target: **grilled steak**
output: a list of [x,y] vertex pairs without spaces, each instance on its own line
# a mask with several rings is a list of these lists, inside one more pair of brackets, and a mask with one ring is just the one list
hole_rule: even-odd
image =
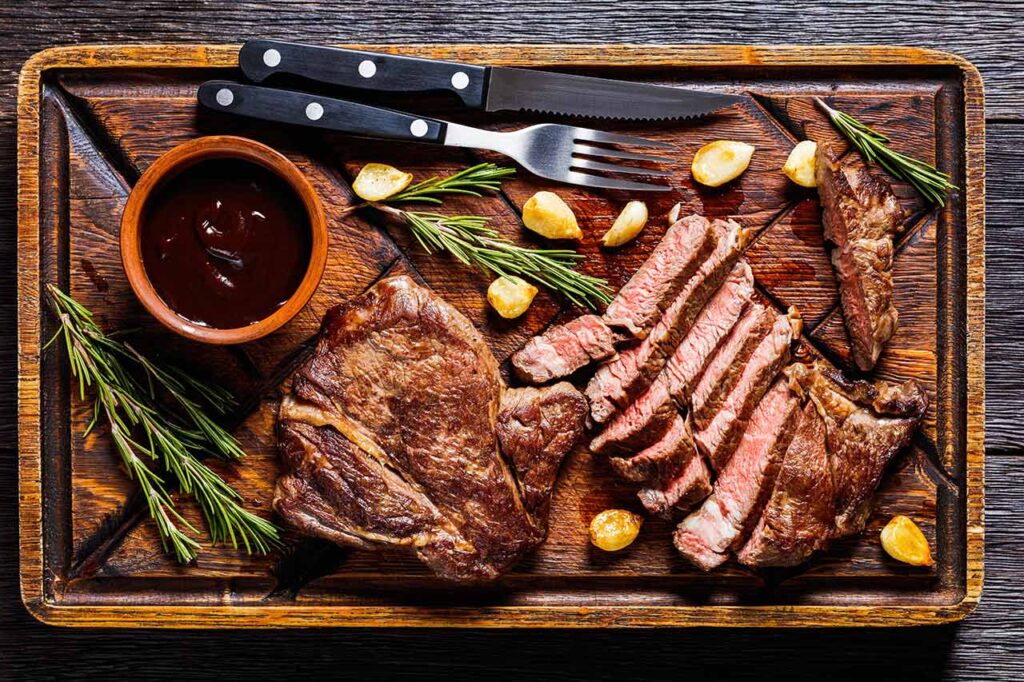
[[725,399],[721,407],[706,427],[697,431],[695,438],[698,447],[716,471],[721,471],[732,455],[736,445],[746,429],[748,421],[781,367],[788,361],[790,342],[799,329],[799,319],[791,308],[790,316],[777,315],[771,330],[761,341],[747,360],[734,387]]
[[691,393],[691,412],[695,426],[699,429],[707,427],[739,379],[747,360],[776,322],[777,316],[774,311],[755,301],[750,305],[712,357]]
[[826,440],[835,492],[835,536],[840,537],[856,533],[862,530],[869,514],[871,498],[890,459],[909,443],[927,408],[927,397],[914,381],[897,384],[883,382],[849,381],[839,373],[820,363],[813,365],[795,363],[786,369],[787,375],[798,383],[815,403],[825,422]]
[[636,494],[646,510],[653,515],[669,518],[675,512],[685,513],[712,493],[709,471],[702,457],[694,452],[684,469],[676,478],[657,486],[643,488]]
[[816,159],[816,174],[823,219],[825,237],[834,245],[831,257],[839,287],[842,309],[851,344],[852,356],[858,368],[866,372],[873,368],[880,354],[884,343],[890,339],[896,330],[898,315],[893,303],[892,265],[893,261],[893,237],[900,229],[904,215],[890,186],[884,179],[871,173],[856,154],[841,162],[827,144],[819,144]]
[[546,525],[547,507],[562,457],[572,449],[582,435],[587,409],[585,398],[570,384],[563,382],[548,387],[509,389],[504,392],[496,424],[498,438],[502,451],[510,459],[519,483],[524,506],[537,525]]
[[650,256],[618,293],[609,305],[604,316],[606,323],[611,326],[624,328],[629,334],[638,338],[644,338],[711,252],[715,249],[716,239],[706,218],[696,215],[691,215],[678,221],[671,226]]
[[609,461],[612,468],[621,478],[630,482],[660,485],[672,480],[679,475],[695,451],[691,435],[685,421],[681,415],[674,413],[668,430],[659,440],[649,447],[630,457],[610,457]]
[[748,540],[737,554],[739,562],[752,567],[795,566],[803,562],[815,551],[825,546],[834,534],[835,498],[831,467],[825,444],[825,425],[813,400],[808,400],[803,410],[793,439],[786,453],[776,479],[773,492]]
[[594,361],[605,360],[615,355],[615,344],[618,338],[597,315],[584,315],[564,324],[553,326],[545,332],[529,340],[526,345],[512,356],[511,362],[517,377],[526,383],[543,384],[557,378],[566,377]]
[[708,357],[736,320],[753,293],[753,278],[751,270],[744,261],[734,266],[727,279],[700,313],[689,332],[668,360],[665,367],[648,389],[611,420],[606,429],[595,438],[590,449],[597,453],[638,449],[650,445],[666,431],[670,417],[675,413],[674,399],[683,404],[693,382],[703,369]]
[[[582,430],[583,397],[566,385],[506,393],[493,355],[471,323],[443,300],[404,276],[381,281],[366,293],[328,312],[313,356],[297,371],[279,412],[279,446],[285,471],[276,484],[274,508],[298,530],[342,544],[368,548],[384,545],[405,546],[441,577],[458,580],[493,579],[544,539],[547,503],[557,465]],[[512,462],[511,468],[499,450],[499,438]]]
[[704,261],[644,340],[638,345],[622,352],[615,358],[600,367],[586,388],[586,393],[591,406],[591,418],[598,423],[604,423],[613,414],[643,393],[659,373],[682,339],[689,331],[700,312],[726,278],[749,238],[749,233],[734,222],[717,220],[711,226],[717,242],[716,250]]
[[669,394],[680,404],[688,403],[695,384],[707,367],[716,350],[728,336],[751,301],[754,284],[752,271],[746,261],[740,261],[733,268],[726,281],[701,312],[690,331],[683,339],[667,362],[659,378],[667,383]]
[[772,489],[778,466],[793,436],[793,428],[800,414],[798,399],[790,390],[784,378],[775,383],[755,410],[735,452],[716,479],[713,493],[699,509],[681,522],[674,536],[674,545],[689,561],[707,571],[726,561],[730,547],[736,546],[757,516],[761,504]]

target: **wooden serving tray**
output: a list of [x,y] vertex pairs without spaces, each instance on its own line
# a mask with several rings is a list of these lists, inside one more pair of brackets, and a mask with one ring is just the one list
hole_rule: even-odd
[[[932,404],[914,444],[896,459],[877,496],[876,509],[863,536],[836,543],[800,569],[757,574],[732,563],[706,576],[686,564],[671,547],[669,523],[648,519],[637,542],[624,553],[604,554],[589,547],[586,531],[591,515],[607,507],[639,508],[631,488],[614,479],[606,464],[581,449],[564,466],[552,505],[549,540],[497,584],[479,587],[445,585],[408,556],[354,552],[288,534],[286,552],[255,558],[225,547],[205,547],[196,565],[182,568],[167,557],[104,432],[82,436],[91,405],[78,399],[61,349],[41,349],[55,323],[39,302],[44,283],[56,282],[94,311],[105,329],[141,328],[139,343],[217,379],[242,396],[236,431],[249,455],[243,464],[224,472],[252,509],[268,514],[277,467],[273,426],[279,384],[303,356],[324,312],[390,274],[407,273],[437,290],[480,327],[501,363],[530,336],[579,312],[543,293],[523,319],[508,323],[487,312],[485,277],[416,248],[403,228],[363,212],[341,215],[353,202],[348,182],[362,162],[387,161],[424,177],[498,157],[461,151],[322,135],[198,112],[193,97],[199,81],[237,76],[235,45],[61,47],[35,55],[22,70],[19,95],[19,338],[21,586],[26,607],[42,621],[61,625],[174,627],[365,626],[499,626],[503,627],[901,625],[956,620],[971,612],[981,595],[983,538],[984,144],[982,83],[976,68],[957,56],[926,50],[882,47],[580,46],[368,46],[372,49],[460,61],[560,69],[601,76],[754,94],[743,106],[698,121],[591,125],[671,141],[679,146],[672,193],[646,196],[653,220],[637,241],[617,251],[600,250],[598,240],[629,196],[559,187],[582,221],[586,270],[621,286],[661,238],[673,202],[712,217],[732,216],[760,232],[748,255],[763,297],[776,306],[798,305],[807,323],[801,349],[848,369],[848,344],[822,239],[816,194],[790,184],[779,170],[796,140],[808,137],[845,143],[809,101],[817,94],[891,136],[895,147],[948,169],[960,188],[942,209],[929,209],[906,183],[895,184],[911,216],[899,242],[894,274],[900,325],[874,375],[890,380],[917,379],[925,386]],[[314,182],[328,211],[332,241],[326,276],[307,309],[274,336],[239,347],[203,347],[175,337],[146,315],[124,281],[117,244],[119,218],[131,186],[152,160],[185,139],[230,132],[266,141],[288,155]],[[695,149],[722,137],[756,144],[752,167],[737,181],[717,191],[693,187],[688,167]],[[522,172],[497,197],[452,199],[443,211],[489,215],[502,233],[528,244],[517,209],[533,192],[553,185]],[[914,517],[929,538],[938,561],[932,569],[910,568],[886,558],[878,543],[878,530],[896,512]],[[392,104],[482,126],[511,127],[538,120],[524,115],[487,115],[454,107],[441,97],[393,99]],[[201,528],[196,507],[182,499],[178,508]]]

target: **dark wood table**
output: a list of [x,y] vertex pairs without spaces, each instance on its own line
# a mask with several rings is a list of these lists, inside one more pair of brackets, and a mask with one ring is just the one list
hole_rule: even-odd
[[[79,0],[75,3],[14,1],[0,5],[0,343],[0,535],[0,679],[37,679],[55,676],[125,678],[201,675],[393,678],[417,675],[579,678],[772,677],[1014,679],[1024,677],[1024,606],[1019,585],[1024,575],[1024,410],[1024,352],[1015,345],[1024,333],[1021,256],[1024,245],[1024,61],[1020,55],[1024,1],[876,3],[865,0],[833,0],[816,4],[738,0],[705,3],[542,0],[503,3],[350,1],[336,10],[309,0],[215,3],[181,0],[136,0],[130,3]],[[986,585],[980,609],[960,625],[896,630],[739,631],[729,630],[514,632],[446,631],[259,631],[213,632],[59,630],[36,623],[22,607],[17,587],[16,398],[15,94],[18,69],[32,53],[52,45],[125,42],[234,42],[250,36],[329,42],[510,42],[889,43],[927,46],[961,53],[979,66],[987,85],[988,184]]]

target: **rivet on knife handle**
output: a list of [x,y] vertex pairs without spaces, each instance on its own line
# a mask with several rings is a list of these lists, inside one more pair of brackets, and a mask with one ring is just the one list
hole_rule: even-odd
[[446,123],[436,120],[358,103],[306,93],[248,85],[227,81],[209,81],[199,86],[198,101],[209,109],[265,120],[320,128],[359,135],[428,142],[442,142],[445,136]]
[[244,74],[251,80],[259,82],[276,73],[293,75],[319,82],[353,88],[391,92],[422,92],[446,90],[457,94],[466,106],[478,108],[483,105],[486,86],[486,67],[347,49],[322,47],[273,40],[248,40],[239,51],[239,63]]

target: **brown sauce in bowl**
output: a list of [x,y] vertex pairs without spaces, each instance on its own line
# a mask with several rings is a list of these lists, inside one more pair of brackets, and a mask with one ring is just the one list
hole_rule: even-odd
[[308,215],[297,193],[281,178],[256,163],[234,159],[214,159],[200,162],[167,181],[148,201],[141,221],[140,240],[143,265],[150,282],[164,303],[179,315],[195,324],[220,329],[234,329],[256,323],[274,313],[294,294],[303,279],[310,261],[312,234]]

